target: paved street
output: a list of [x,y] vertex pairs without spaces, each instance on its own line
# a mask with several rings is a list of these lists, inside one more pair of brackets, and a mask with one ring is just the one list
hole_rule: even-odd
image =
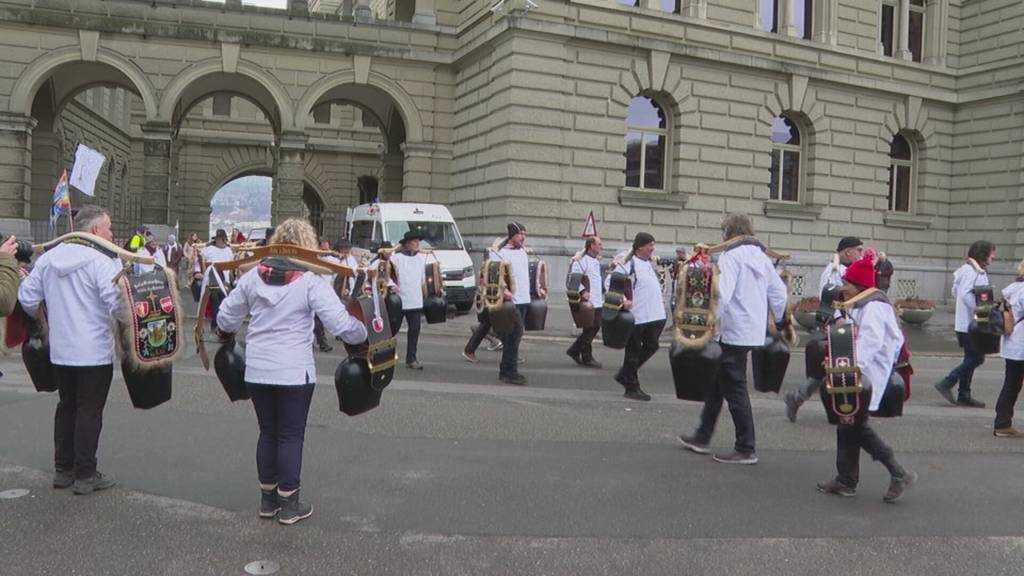
[[[426,326],[419,355],[426,368],[421,374],[400,368],[379,409],[352,419],[339,413],[331,381],[342,353],[318,354],[319,381],[307,434],[302,492],[316,506],[313,518],[292,528],[258,520],[254,455],[257,427],[250,405],[230,402],[193,356],[176,366],[174,400],[149,412],[131,409],[122,381],[115,377],[99,454],[101,469],[120,481],[116,489],[86,497],[51,489],[53,395],[34,393],[17,355],[0,358],[0,490],[28,488],[28,497],[0,501],[0,548],[3,574],[242,574],[246,563],[264,558],[280,564],[279,574],[731,574],[1020,574],[1024,548],[1021,442],[991,437],[992,409],[1002,379],[1002,361],[991,357],[975,377],[975,395],[990,407],[973,411],[947,406],[929,386],[956,362],[950,356],[918,355],[915,395],[904,419],[874,422],[907,466],[921,473],[920,484],[895,506],[880,501],[888,480],[883,468],[864,456],[859,496],[848,500],[818,494],[813,484],[833,474],[834,434],[818,404],[809,404],[795,425],[785,421],[779,396],[754,393],[760,465],[732,468],[680,449],[673,437],[694,427],[700,406],[674,399],[665,349],[640,371],[645,389],[655,397],[649,404],[624,399],[611,377],[622,354],[597,347],[604,370],[578,370],[564,354],[567,339],[529,336],[522,347],[529,387],[510,387],[497,382],[497,353],[481,350],[476,366],[459,358],[471,318],[462,316],[441,327]],[[724,411],[714,447],[729,449],[734,429]],[[790,390],[803,378],[803,356],[794,356],[786,386]]]

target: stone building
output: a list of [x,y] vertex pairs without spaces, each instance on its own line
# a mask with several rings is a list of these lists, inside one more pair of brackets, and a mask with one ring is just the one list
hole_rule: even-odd
[[[1003,272],[1024,255],[1018,239],[1024,190],[1024,4],[1016,0],[465,0],[289,0],[283,10],[191,0],[0,0],[0,214],[9,224],[45,221],[54,182],[76,141],[103,140],[112,159],[100,187],[122,230],[136,222],[181,224],[182,232],[205,231],[211,194],[230,178],[256,173],[274,176],[274,218],[308,214],[329,234],[340,233],[345,209],[374,192],[384,200],[440,201],[450,206],[467,238],[488,244],[510,218],[527,223],[533,245],[557,264],[578,245],[584,219],[592,209],[602,237],[620,247],[639,230],[651,231],[664,246],[716,240],[722,213],[739,210],[754,215],[759,234],[773,247],[794,252],[799,291],[814,292],[818,270],[840,236],[856,234],[894,259],[898,291],[943,299],[948,275],[973,240],[985,237],[999,244]],[[115,102],[99,111],[86,101],[98,86]]]

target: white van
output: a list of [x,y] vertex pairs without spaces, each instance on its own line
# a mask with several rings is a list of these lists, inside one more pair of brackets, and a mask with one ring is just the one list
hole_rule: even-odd
[[469,310],[473,304],[477,287],[472,260],[467,252],[455,221],[446,207],[438,204],[402,203],[362,204],[351,210],[348,220],[348,237],[355,247],[374,250],[386,244],[396,248],[407,231],[413,230],[424,236],[420,247],[433,250],[441,266],[448,303],[463,311]]

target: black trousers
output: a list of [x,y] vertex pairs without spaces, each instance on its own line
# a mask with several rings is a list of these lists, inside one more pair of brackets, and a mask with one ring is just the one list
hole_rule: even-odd
[[418,340],[421,329],[422,309],[416,309],[414,310],[403,310],[402,316],[404,321],[408,323],[407,337],[406,338],[407,342],[406,363],[408,364],[417,361],[417,354]]
[[[217,328],[217,317],[220,305],[226,297],[215,285],[211,289],[209,300],[212,314],[211,319],[211,329],[215,332]],[[200,311],[199,314],[204,314],[206,311]]]
[[86,367],[54,366],[54,376],[58,386],[59,400],[55,414],[54,425],[55,469],[61,472],[71,472],[76,479],[88,479],[96,474],[97,466],[96,454],[103,421],[103,412],[111,384],[113,369],[112,364]]
[[522,337],[524,332],[525,320],[528,304],[516,304],[516,323],[512,332],[500,339],[503,345],[499,373],[499,375],[513,375],[518,374],[518,367],[519,349]]
[[642,324],[635,325],[625,349],[623,364],[619,371],[618,380],[628,389],[626,390],[639,388],[638,369],[657,352],[659,345],[658,341],[666,323],[666,319]]
[[752,410],[746,380],[747,358],[750,347],[729,345],[722,342],[722,360],[717,379],[706,400],[702,411],[700,425],[696,433],[696,440],[703,444],[710,443],[723,403],[728,402],[729,411],[736,429],[735,451],[752,455],[755,451],[755,434]]
[[836,480],[842,484],[851,488],[856,488],[859,480],[859,460],[861,448],[868,453],[873,460],[881,462],[893,476],[902,477],[905,471],[897,462],[893,451],[869,425],[866,418],[862,423],[846,425],[842,424],[837,426],[837,452],[836,459],[837,475]]
[[581,333],[568,350],[574,355],[579,354],[585,360],[593,360],[593,342],[601,328],[601,317],[599,313],[595,315],[593,324],[590,328],[583,329]]
[[326,336],[326,332],[322,322],[319,317],[314,315],[314,329],[315,343],[320,349],[324,349],[329,345]]
[[1024,361],[1005,359],[1005,367],[1004,382],[997,401],[995,410],[996,414],[994,426],[995,429],[1007,428],[1011,426],[1013,421],[1014,407],[1024,383]]

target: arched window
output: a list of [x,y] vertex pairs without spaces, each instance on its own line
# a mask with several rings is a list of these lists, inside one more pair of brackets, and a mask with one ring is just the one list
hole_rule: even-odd
[[898,212],[910,212],[914,172],[914,163],[913,150],[910,143],[904,136],[898,134],[894,136],[891,146],[888,191],[888,210]]
[[796,124],[784,116],[777,116],[773,122],[771,136],[772,143],[771,148],[770,190],[769,199],[796,202],[800,201],[799,194],[801,181],[802,167],[802,141],[800,132]]
[[666,176],[665,171],[665,163],[668,131],[666,117],[661,107],[651,97],[639,96],[632,100],[627,110],[627,131],[625,137],[626,149],[625,184],[627,188],[632,188],[661,191],[665,189]]

